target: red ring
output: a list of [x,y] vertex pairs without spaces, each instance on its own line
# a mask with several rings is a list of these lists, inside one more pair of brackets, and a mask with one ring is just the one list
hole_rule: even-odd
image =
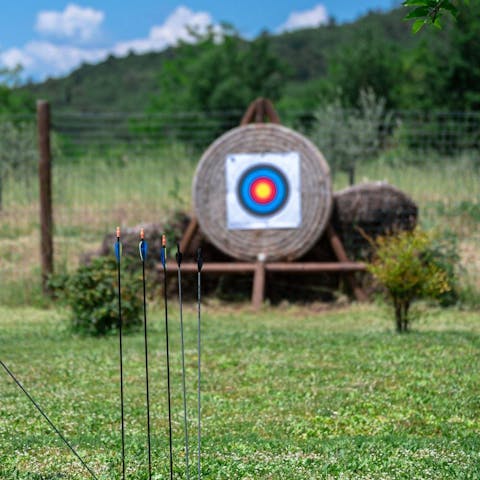
[[[253,181],[250,187],[250,195],[252,199],[256,202],[260,204],[267,204],[274,200],[277,194],[276,184],[269,178],[263,177],[259,177]],[[259,197],[256,191],[259,184],[265,184],[269,187],[270,191],[267,197]]]

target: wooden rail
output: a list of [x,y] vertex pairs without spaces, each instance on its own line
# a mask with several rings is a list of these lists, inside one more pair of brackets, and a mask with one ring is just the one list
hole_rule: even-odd
[[[217,274],[253,274],[252,303],[254,309],[259,309],[263,303],[265,291],[266,272],[310,273],[329,272],[351,273],[357,271],[365,271],[366,267],[364,263],[346,261],[346,262],[273,262],[269,263],[259,262],[227,262],[205,263],[201,272]],[[198,271],[198,267],[196,263],[183,263],[181,268],[183,273],[194,273]],[[177,270],[177,266],[176,262],[171,261],[167,263],[167,272],[175,273]],[[163,271],[163,267],[160,263],[157,268]]]
[[[354,262],[298,262],[294,263],[288,262],[274,262],[270,263],[262,263],[264,269],[268,272],[308,273],[309,272],[346,272],[365,271],[366,268],[364,263]],[[218,262],[214,263],[206,263],[203,265],[202,272],[215,273],[253,273],[259,267],[257,262]],[[197,263],[182,263],[182,272],[197,272]],[[172,261],[167,263],[167,271],[177,271],[177,263]],[[164,269],[159,263],[158,269]]]

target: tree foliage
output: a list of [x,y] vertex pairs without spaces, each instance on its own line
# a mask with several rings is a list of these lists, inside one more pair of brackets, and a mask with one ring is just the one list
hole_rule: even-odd
[[387,105],[391,106],[394,102],[395,87],[400,75],[400,57],[399,46],[385,38],[381,31],[373,27],[355,32],[351,39],[330,53],[327,79],[331,86],[342,89],[343,97],[349,107],[356,104],[361,91],[372,90],[387,101]]
[[[431,24],[438,28],[442,27],[441,19],[445,14],[449,14],[456,18],[459,12],[459,0],[405,0],[402,4],[406,7],[413,7],[404,19],[408,20],[413,19],[412,31],[416,33],[426,25]],[[469,0],[463,0],[464,4],[470,4]]]
[[198,37],[196,44],[184,43],[179,46],[176,57],[165,62],[160,73],[159,95],[153,99],[151,110],[164,111],[190,111],[208,112],[235,109],[243,110],[249,102],[259,96],[266,96],[276,101],[280,96],[286,66],[270,51],[270,38],[265,34],[250,42],[243,40],[233,29],[225,27],[221,35],[212,30],[202,37]]
[[13,70],[0,69],[0,114],[19,114],[30,113],[34,111],[34,104],[33,97],[30,92],[17,89],[19,82],[20,67]]

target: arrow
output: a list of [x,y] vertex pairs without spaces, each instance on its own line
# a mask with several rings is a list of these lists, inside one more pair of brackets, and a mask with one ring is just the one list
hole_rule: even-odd
[[122,245],[120,241],[120,227],[116,227],[116,241],[114,245],[114,250],[117,262],[117,272],[118,294],[118,311],[119,347],[120,369],[120,392],[121,414],[121,444],[122,480],[125,480],[125,437],[124,414],[124,398],[123,375],[123,355],[122,318],[121,289],[121,265]]
[[164,277],[164,294],[165,316],[166,344],[167,377],[168,410],[169,430],[170,467],[170,479],[173,480],[173,455],[172,432],[172,424],[171,401],[171,393],[170,370],[169,336],[168,319],[167,292],[167,281],[166,258],[166,239],[165,235],[162,235],[162,245],[160,255],[160,259],[163,267]]
[[142,227],[140,234],[139,252],[142,265],[143,300],[144,320],[144,341],[145,363],[146,391],[147,424],[147,436],[148,458],[148,464],[149,480],[151,480],[152,476],[151,445],[150,411],[149,375],[148,362],[148,344],[147,321],[146,285],[145,266],[148,250],[148,244],[144,238],[144,230]]
[[197,328],[198,334],[197,338],[198,358],[198,407],[197,411],[198,421],[198,463],[197,468],[199,480],[201,479],[201,272],[203,265],[203,257],[201,248],[198,248],[197,253],[197,320],[198,324]]
[[182,366],[182,376],[183,398],[184,420],[185,453],[186,463],[186,478],[189,479],[189,450],[188,427],[187,407],[186,388],[185,359],[184,337],[183,316],[182,286],[181,269],[181,264],[183,256],[180,250],[179,244],[177,242],[177,250],[176,257],[178,269],[177,268],[178,276],[178,292],[179,304],[180,322],[181,344]]
[[27,391],[24,387],[16,377],[9,369],[4,362],[0,360],[0,365],[4,368],[7,373],[14,381],[17,385],[27,397],[34,406],[40,413],[45,419],[54,431],[61,439],[77,458],[85,468],[90,474],[94,480],[98,480],[98,478],[72,446],[50,419],[42,409],[39,405]]

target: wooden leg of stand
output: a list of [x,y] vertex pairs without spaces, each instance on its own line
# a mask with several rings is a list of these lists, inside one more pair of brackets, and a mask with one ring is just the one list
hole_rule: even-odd
[[[337,258],[340,262],[349,262],[349,260],[342,243],[336,232],[330,224],[327,228],[327,233],[330,243],[335,254]],[[345,277],[349,284],[353,292],[356,299],[360,302],[364,302],[368,300],[368,297],[364,290],[356,283],[353,273],[347,273]]]
[[264,263],[259,261],[256,264],[254,273],[252,295],[252,305],[255,310],[259,310],[262,305],[264,300],[265,288],[265,267]]
[[190,245],[192,239],[196,232],[198,228],[198,223],[197,218],[193,216],[186,230],[180,242],[180,251],[182,252],[186,252]]

